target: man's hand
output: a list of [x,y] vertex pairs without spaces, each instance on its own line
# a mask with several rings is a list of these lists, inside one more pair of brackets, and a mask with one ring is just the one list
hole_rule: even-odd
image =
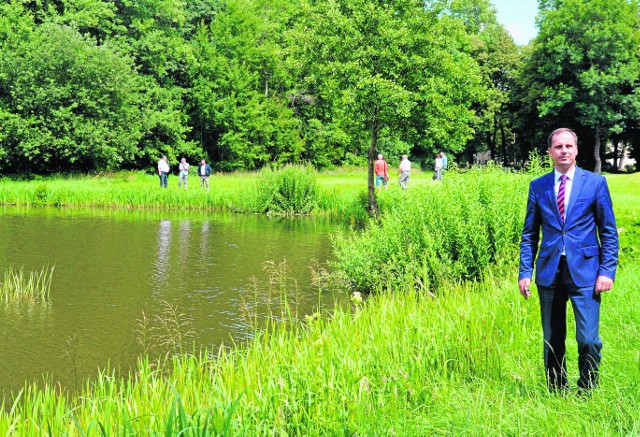
[[530,296],[530,288],[531,278],[522,278],[518,283],[519,288],[520,292],[525,299],[528,299]]
[[605,276],[599,276],[597,279],[596,283],[595,294],[598,295],[601,293],[612,289],[613,284],[613,280],[612,279]]

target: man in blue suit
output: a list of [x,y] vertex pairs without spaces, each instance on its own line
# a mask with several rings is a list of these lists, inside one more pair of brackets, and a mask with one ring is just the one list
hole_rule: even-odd
[[[560,128],[550,134],[548,152],[554,164],[554,171],[530,182],[526,215],[520,247],[519,288],[525,299],[529,297],[534,263],[537,254],[535,281],[539,292],[544,340],[544,359],[548,386],[551,392],[568,386],[565,358],[566,316],[567,301],[571,299],[576,325],[576,339],[578,344],[579,390],[589,390],[597,385],[602,343],[599,334],[600,294],[611,289],[615,278],[618,252],[618,234],[607,182],[603,176],[577,168],[575,161],[578,151],[576,134],[570,129]],[[541,229],[542,237],[538,253]]]

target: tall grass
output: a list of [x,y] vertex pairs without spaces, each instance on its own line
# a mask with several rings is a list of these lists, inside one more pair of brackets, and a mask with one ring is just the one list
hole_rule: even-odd
[[238,173],[231,175],[214,174],[210,178],[211,190],[204,190],[199,187],[196,180],[192,181],[188,190],[177,188],[177,178],[170,178],[168,189],[160,189],[157,177],[138,172],[126,172],[88,177],[55,177],[25,181],[15,181],[0,178],[0,205],[97,207],[150,208],[196,210],[222,210],[242,212],[302,213],[307,214],[314,210],[318,203],[318,188],[314,172],[303,167],[289,166],[277,171],[265,170],[259,173]]
[[281,169],[275,171],[267,168],[261,171],[253,189],[247,192],[249,198],[248,209],[261,213],[270,213],[291,215],[296,214],[310,214],[318,205],[318,187],[315,173],[312,168],[308,167],[288,165]]
[[[56,176],[31,180],[13,180],[0,177],[0,205],[75,207],[102,207],[136,209],[211,210],[253,213],[271,212],[279,214],[308,213],[328,215],[344,218],[354,224],[365,222],[367,215],[366,185],[367,181],[366,169],[354,169],[317,173],[305,167],[292,166],[276,171],[266,170],[262,172],[215,174],[210,177],[211,190],[200,189],[196,176],[192,175],[188,191],[177,187],[177,177],[170,176],[168,189],[159,188],[158,177],[140,172],[124,172],[82,176]],[[426,176],[417,171],[412,176],[412,186],[429,183]],[[399,190],[393,183],[390,191]]]
[[30,271],[27,276],[22,268],[18,269],[11,267],[4,272],[3,281],[0,285],[0,302],[9,303],[28,303],[45,302],[49,300],[54,267],[48,268],[43,267],[41,271]]
[[[640,432],[640,360],[640,338],[636,334],[640,311],[633,301],[640,274],[625,269],[619,276],[615,296],[606,295],[602,326],[606,346],[600,387],[590,398],[553,396],[547,392],[543,375],[538,305],[521,299],[512,279],[499,280],[486,273],[486,282],[453,286],[437,297],[419,293],[398,293],[373,296],[365,302],[307,319],[307,323],[282,329],[273,324],[259,333],[249,345],[192,355],[179,355],[156,365],[143,358],[129,378],[120,378],[107,371],[86,385],[80,396],[72,397],[58,391],[54,386],[43,389],[26,386],[19,400],[5,404],[0,416],[0,433],[22,435],[137,435],[141,434],[190,435],[394,435],[412,436],[461,434],[468,435],[619,435],[632,435]],[[576,379],[578,370],[570,366],[570,378]],[[578,354],[570,341],[568,355]]]
[[415,289],[433,291],[449,280],[477,280],[488,265],[501,262],[505,251],[513,250],[514,245],[519,240],[530,175],[522,176],[498,168],[486,167],[455,176],[450,175],[440,184],[428,184],[399,195],[381,197],[381,203],[385,211],[384,220],[370,223],[363,232],[336,239],[337,265],[351,280],[356,289],[364,291],[379,291],[385,289],[404,290]]

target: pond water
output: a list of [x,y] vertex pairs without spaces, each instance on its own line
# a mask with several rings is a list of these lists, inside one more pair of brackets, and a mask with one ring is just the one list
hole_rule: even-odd
[[50,301],[45,304],[0,304],[0,388],[4,394],[20,389],[27,382],[48,380],[74,390],[105,366],[127,372],[145,350],[158,355],[166,352],[178,334],[169,327],[178,319],[183,340],[190,351],[193,344],[213,348],[248,339],[253,331],[246,316],[265,302],[252,291],[252,277],[256,277],[260,290],[268,289],[264,262],[286,263],[290,280],[284,288],[297,296],[293,300],[301,316],[314,312],[320,299],[310,282],[310,266],[316,262],[323,263],[332,257],[330,236],[338,230],[338,225],[315,219],[276,219],[254,216],[195,213],[54,209],[29,209],[1,208],[0,213],[0,279],[9,267],[40,271],[44,267],[54,267]]

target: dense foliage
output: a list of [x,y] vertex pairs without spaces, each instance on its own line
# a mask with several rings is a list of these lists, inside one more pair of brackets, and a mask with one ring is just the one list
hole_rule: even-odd
[[519,239],[523,220],[521,205],[526,203],[528,178],[498,169],[488,168],[446,178],[443,184],[433,184],[417,187],[401,199],[394,199],[394,203],[387,206],[384,218],[380,223],[372,223],[361,233],[337,239],[337,267],[344,272],[356,289],[367,292],[390,290],[419,290],[433,292],[448,281],[480,279],[484,270],[490,265],[496,264]]
[[121,0],[81,0],[29,1],[13,0],[0,3],[0,172],[13,173],[79,172],[120,169],[151,169],[163,153],[175,164],[182,155],[193,162],[205,157],[220,171],[260,169],[267,164],[309,163],[318,168],[365,163],[380,151],[392,160],[409,151],[414,163],[430,167],[436,151],[444,150],[457,160],[471,162],[478,152],[489,150],[494,160],[506,165],[522,165],[531,149],[544,148],[544,136],[560,123],[575,128],[591,153],[580,153],[582,164],[594,169],[601,156],[619,158],[625,149],[639,155],[640,111],[636,95],[640,69],[638,59],[638,5],[636,0],[576,0],[540,2],[539,36],[521,51],[498,20],[490,0],[329,0]]

